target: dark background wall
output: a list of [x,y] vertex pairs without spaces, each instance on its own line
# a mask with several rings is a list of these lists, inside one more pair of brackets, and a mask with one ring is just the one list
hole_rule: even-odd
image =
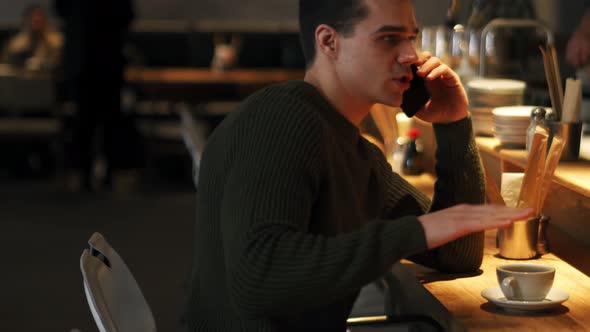
[[[233,22],[240,21],[295,21],[297,12],[297,0],[291,0],[195,0],[135,0],[135,6],[139,20],[189,20],[202,21],[200,20]],[[40,3],[48,8],[52,7],[50,0],[17,0],[0,0],[0,24],[18,24],[23,8],[32,3]]]
[[[212,22],[233,24],[240,23],[260,24],[265,23],[279,23],[294,26],[297,18],[297,0],[153,0],[135,0],[138,21],[159,21],[190,20],[198,22]],[[534,0],[539,19],[544,22],[556,33],[567,33],[573,30],[582,12],[583,0],[570,0],[566,1],[554,0]],[[443,24],[445,17],[446,10],[451,0],[413,0],[416,10],[416,15],[420,25],[428,25]],[[50,8],[51,0],[0,0],[0,25],[13,25],[19,23],[22,9],[30,3],[37,2]],[[459,22],[464,23],[468,15],[473,0],[460,0]]]
[[[149,20],[177,20],[216,21],[235,23],[236,21],[297,22],[297,0],[165,0],[135,0],[138,19]],[[449,0],[440,1],[424,0],[413,0],[418,8],[417,15],[419,20],[427,24],[442,22]],[[22,9],[30,3],[40,3],[48,7],[52,4],[50,0],[22,0],[18,1],[10,0],[0,0],[0,24],[15,24],[19,22]],[[420,9],[420,8],[429,8],[428,12]]]

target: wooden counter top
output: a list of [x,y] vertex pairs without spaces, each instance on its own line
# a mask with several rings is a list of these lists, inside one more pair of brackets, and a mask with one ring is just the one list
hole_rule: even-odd
[[[552,184],[549,193],[542,209],[542,213],[551,218],[547,233],[551,251],[586,274],[590,276],[590,261],[586,258],[590,248],[590,162],[586,159],[581,159],[575,162],[560,162],[555,172]],[[526,151],[519,150],[502,149],[498,140],[494,138],[484,137],[477,137],[476,139],[484,164],[494,177],[499,187],[502,172],[523,172],[526,161]]]
[[470,331],[590,331],[590,278],[552,254],[545,255],[541,258],[536,260],[529,260],[524,262],[538,262],[556,267],[556,274],[554,286],[568,293],[571,297],[560,306],[551,311],[524,314],[505,311],[484,299],[480,294],[483,289],[497,285],[495,268],[499,264],[515,261],[501,258],[497,256],[498,250],[495,246],[495,239],[496,231],[487,231],[486,236],[486,242],[481,274],[474,276],[468,276],[444,274],[409,263],[425,286],[450,312],[463,325]]
[[[498,257],[498,250],[495,245],[496,231],[486,231],[484,255],[480,273],[473,275],[446,274],[414,264],[406,262],[406,266],[414,272],[428,291],[440,302],[461,325],[471,331],[590,331],[590,277],[554,254],[546,254],[539,259],[522,261],[526,262],[538,262],[556,267],[555,287],[568,293],[570,298],[560,306],[551,311],[525,314],[506,311],[489,302],[481,296],[481,291],[488,287],[496,286],[497,282],[495,269],[497,265],[507,262],[516,262]],[[433,193],[425,190],[433,187],[434,177],[428,173],[420,176],[404,177],[412,184],[427,193]],[[564,253],[581,261],[586,256],[585,249],[569,253]],[[548,233],[550,242],[560,233],[551,224]],[[520,157],[524,161],[524,154]],[[519,162],[515,157],[514,162]],[[582,264],[582,268],[587,266]]]

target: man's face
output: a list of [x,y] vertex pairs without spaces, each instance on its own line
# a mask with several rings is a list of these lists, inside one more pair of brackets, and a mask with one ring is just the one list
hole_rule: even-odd
[[413,44],[417,31],[417,27],[412,6],[409,0],[364,0],[370,11],[368,17],[357,24],[351,36],[341,38],[341,46],[336,65],[338,73],[348,91],[355,94],[367,103],[380,103],[392,106],[397,106],[401,104],[403,92],[409,88],[409,82],[412,77],[410,65],[417,60],[417,54]]
[[46,26],[46,22],[45,15],[43,11],[38,9],[34,9],[31,13],[29,17],[29,28],[32,32],[37,33],[44,31]]

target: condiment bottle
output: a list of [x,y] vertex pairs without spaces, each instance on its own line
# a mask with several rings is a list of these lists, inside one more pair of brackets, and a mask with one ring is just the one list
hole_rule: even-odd
[[413,128],[408,131],[407,135],[408,139],[407,145],[402,166],[402,173],[406,175],[417,175],[423,173],[423,165],[422,144],[419,138],[420,134],[419,129]]
[[531,121],[529,125],[527,130],[526,145],[526,149],[527,153],[530,153],[532,143],[535,132],[537,125],[547,129],[546,121],[545,120],[546,114],[546,110],[541,107],[536,107],[531,112]]

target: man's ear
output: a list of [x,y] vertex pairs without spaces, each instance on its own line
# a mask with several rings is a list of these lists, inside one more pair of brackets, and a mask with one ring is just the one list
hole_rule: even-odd
[[325,24],[320,24],[316,29],[315,34],[316,44],[316,48],[318,53],[320,52],[331,58],[336,58],[338,53],[339,39],[340,35],[335,29],[330,26]]

